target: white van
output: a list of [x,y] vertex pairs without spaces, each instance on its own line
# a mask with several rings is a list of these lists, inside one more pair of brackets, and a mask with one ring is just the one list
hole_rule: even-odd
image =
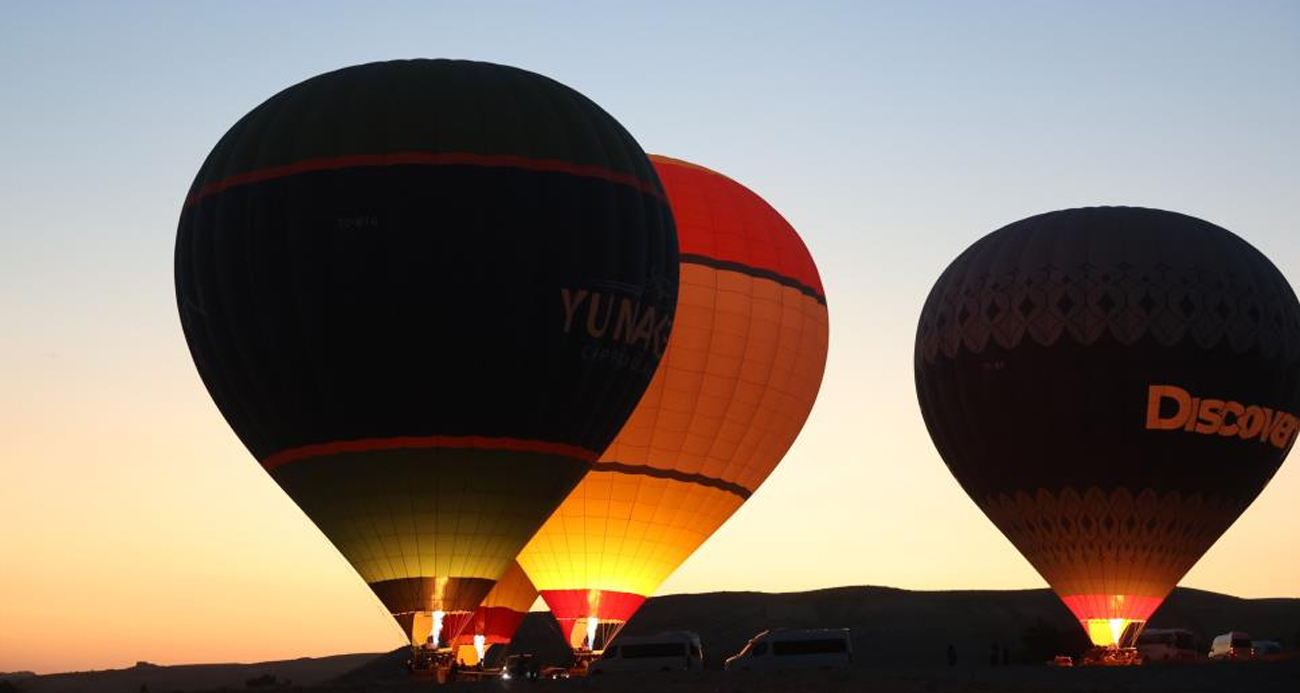
[[852,664],[852,651],[849,630],[845,628],[831,629],[776,629],[762,632],[752,638],[740,652],[725,661],[726,670],[765,670],[797,668],[847,669]]
[[1145,662],[1185,662],[1197,660],[1200,655],[1196,645],[1196,637],[1191,631],[1184,629],[1144,629],[1138,637],[1136,647]]
[[1217,660],[1229,660],[1252,659],[1254,655],[1253,643],[1249,635],[1242,632],[1233,631],[1215,637],[1208,657]]
[[674,631],[651,636],[621,637],[606,648],[600,658],[591,663],[588,669],[588,675],[620,672],[675,671],[702,670],[703,658],[699,635],[688,631]]

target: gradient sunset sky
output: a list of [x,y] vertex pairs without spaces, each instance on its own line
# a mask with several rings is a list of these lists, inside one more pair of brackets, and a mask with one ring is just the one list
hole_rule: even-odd
[[[1300,282],[1300,5],[1293,0],[1225,2],[1025,2],[794,3],[610,2],[208,3],[6,2],[0,5],[0,669],[44,672],[157,663],[240,661],[393,649],[404,639],[368,588],[235,438],[203,389],[181,335],[172,285],[173,242],[182,199],[205,154],[240,116],[281,88],[339,66],[400,57],[461,57],[506,63],[549,75],[588,95],[622,122],[648,151],[684,158],[724,172],[765,197],[797,227],[820,266],[831,313],[830,356],[819,401],[790,455],[749,503],[663,586],[661,593],[725,590],[785,591],[864,583],[918,589],[1043,587],[1042,580],[963,493],[934,452],[915,401],[911,362],[917,315],[930,286],[947,263],[975,239],[1007,223],[1053,208],[1130,203],[1185,212],[1234,230],[1264,252],[1294,284]],[[1300,461],[1292,461],[1181,584],[1243,596],[1300,596]]]

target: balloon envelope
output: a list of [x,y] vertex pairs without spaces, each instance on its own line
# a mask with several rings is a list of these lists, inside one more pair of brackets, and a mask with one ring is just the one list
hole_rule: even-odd
[[823,288],[812,258],[796,232],[771,206],[741,184],[704,167],[665,157],[651,156],[667,191],[677,225],[682,263],[676,322],[664,359],[636,410],[598,462],[518,557],[574,647],[601,650],[651,593],[748,499],[790,448],[809,414],[821,382],[827,353],[828,321]]
[[[284,90],[247,114],[220,140],[197,174],[181,213],[175,256],[177,298],[188,346],[214,402],[250,451],[346,557],[415,641],[421,641],[442,612],[473,612],[522,546],[614,437],[648,383],[667,340],[676,299],[677,251],[671,215],[653,167],[631,136],[596,104],[557,82],[516,68],[462,61],[416,60],[361,65],[318,76]],[[615,316],[602,324],[590,318],[613,310]]]
[[928,297],[920,319],[915,352],[915,378],[922,413],[937,449],[960,484],[1064,600],[1097,645],[1129,645],[1171,589],[1265,486],[1293,445],[1300,406],[1300,306],[1284,277],[1260,252],[1227,230],[1191,217],[1159,210],[1119,207],[1061,210],[1016,222],[977,241],[945,270]]
[[450,629],[459,633],[453,642],[457,649],[459,659],[463,664],[472,666],[480,662],[487,647],[494,645],[508,645],[538,596],[537,590],[517,563],[513,564],[499,580],[474,612],[464,616],[465,624],[448,624]]

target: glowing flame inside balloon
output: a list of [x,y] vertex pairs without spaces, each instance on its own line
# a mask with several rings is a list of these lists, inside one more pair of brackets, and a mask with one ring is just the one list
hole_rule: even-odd
[[484,660],[486,648],[486,639],[485,635],[479,634],[473,635],[473,644],[479,660],[481,662]]
[[440,636],[443,626],[443,620],[446,612],[440,611],[433,611],[433,622],[431,636],[431,640],[435,648],[439,646]]
[[1117,644],[1119,643],[1125,627],[1125,619],[1119,618],[1111,618],[1108,622],[1113,638],[1112,637],[1112,642]]
[[587,618],[587,649],[594,650],[594,642],[599,621],[597,617],[593,616]]

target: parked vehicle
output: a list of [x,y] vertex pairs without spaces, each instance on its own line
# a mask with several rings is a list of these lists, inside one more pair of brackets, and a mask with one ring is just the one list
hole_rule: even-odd
[[1196,636],[1191,631],[1183,629],[1147,629],[1142,632],[1137,641],[1137,649],[1145,661],[1154,663],[1183,662],[1195,661],[1200,658],[1200,652],[1196,645]]
[[600,658],[592,662],[588,668],[588,675],[621,672],[672,671],[699,670],[703,668],[703,658],[699,635],[688,631],[674,631],[651,636],[621,637],[607,647]]
[[503,665],[501,675],[502,679],[536,680],[539,678],[541,669],[540,662],[535,655],[528,653],[508,655]]
[[1241,660],[1254,658],[1253,642],[1248,634],[1236,631],[1232,631],[1215,637],[1209,652],[1209,658],[1217,660]]
[[728,670],[766,670],[796,668],[849,668],[852,663],[852,650],[849,630],[845,628],[831,629],[776,629],[762,632],[752,638],[739,653],[727,659],[724,666]]
[[1252,640],[1252,646],[1254,657],[1259,658],[1275,658],[1283,654],[1284,650],[1279,642],[1268,640]]

